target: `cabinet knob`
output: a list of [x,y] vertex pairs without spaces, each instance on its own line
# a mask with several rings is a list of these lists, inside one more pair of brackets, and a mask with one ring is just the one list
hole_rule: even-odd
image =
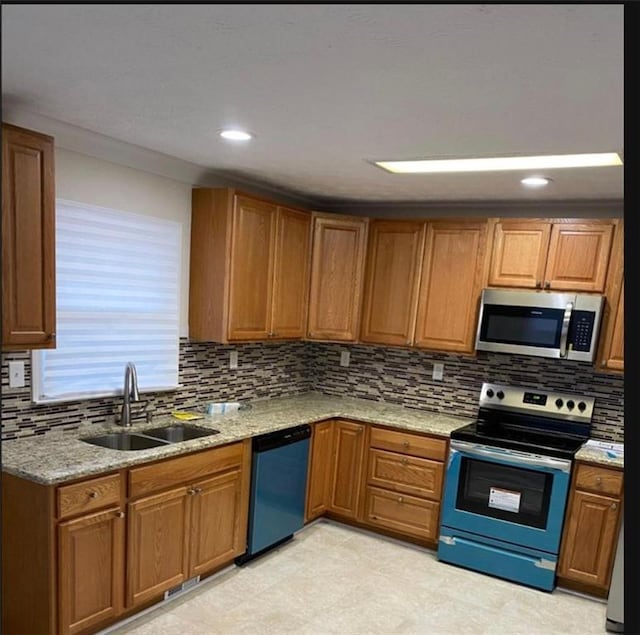
[[197,493],[195,489],[194,488],[190,488],[187,490],[187,494],[191,496],[195,495]]
[[90,491],[88,495],[90,499],[95,499],[98,497],[98,493],[95,491]]
[[542,281],[538,280],[537,280],[535,284],[536,288],[540,289],[542,286]]
[[597,485],[601,485],[602,483],[602,477],[598,476],[595,480]]
[[403,458],[401,462],[402,462],[403,465],[407,465],[408,464],[408,460],[407,458]]
[[545,281],[544,286],[545,289],[549,289],[551,285],[550,286],[550,281]]
[[119,511],[115,513],[115,516],[118,518],[123,518],[125,517],[125,513],[121,511]]
[[618,505],[616,504],[618,503],[614,503],[611,505],[611,509],[613,510],[617,510]]
[[410,444],[409,443],[408,441],[404,441],[403,443],[403,447],[406,448],[408,448]]
[[200,488],[196,487],[195,489],[194,487],[195,494],[200,494],[202,492],[202,488]]
[[399,496],[397,500],[398,503],[403,503],[403,499],[404,500],[402,496]]
[[51,340],[56,339],[56,334],[55,332],[48,334],[48,339]]
[[356,432],[358,434],[362,433],[363,429],[363,427],[359,427]]

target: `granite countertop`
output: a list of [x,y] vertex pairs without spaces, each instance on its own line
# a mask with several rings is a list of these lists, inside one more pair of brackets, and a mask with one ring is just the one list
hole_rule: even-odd
[[[112,424],[82,424],[78,430],[51,432],[43,436],[4,441],[2,449],[2,467],[3,471],[40,483],[50,485],[226,444],[266,433],[333,418],[345,418],[412,431],[448,437],[452,431],[469,423],[472,419],[434,412],[417,410],[382,402],[310,392],[295,396],[253,401],[250,409],[227,414],[203,415],[203,419],[193,420],[192,425],[220,430],[216,435],[139,451],[123,451],[104,448],[80,441],[84,437],[123,431],[122,427]],[[583,447],[576,455],[576,459],[620,468],[624,466],[624,458],[609,458],[605,452]],[[148,428],[180,423],[170,415],[155,417],[152,423],[134,423],[128,432],[142,432]]]
[[601,450],[583,447],[575,455],[576,460],[600,464],[604,466],[608,466],[620,468],[624,468],[624,457],[611,457]]
[[[339,397],[310,392],[302,395],[253,401],[250,409],[221,415],[204,415],[202,419],[194,420],[191,424],[200,427],[218,429],[220,433],[212,436],[139,451],[123,451],[104,448],[83,442],[81,438],[115,431],[122,432],[123,428],[113,424],[85,424],[73,431],[51,432],[42,436],[5,441],[2,450],[2,467],[3,471],[44,484],[54,484],[226,444],[273,431],[332,418],[346,418],[407,430],[449,437],[451,431],[469,423],[471,419],[432,412],[410,409],[399,405],[347,397]],[[170,415],[155,417],[152,423],[134,423],[128,432],[141,432],[150,428],[179,422]]]

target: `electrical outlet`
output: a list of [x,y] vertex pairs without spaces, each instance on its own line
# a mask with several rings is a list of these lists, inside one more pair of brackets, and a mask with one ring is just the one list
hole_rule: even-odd
[[340,366],[344,367],[348,367],[350,362],[350,351],[343,351],[341,352],[340,361]]
[[442,363],[434,363],[433,366],[432,378],[435,380],[442,380],[443,378],[443,374],[444,364]]
[[9,387],[15,388],[24,387],[25,383],[24,368],[24,361],[14,361],[9,363]]
[[229,358],[229,368],[232,369],[237,369],[238,367],[238,352],[236,351],[230,351]]

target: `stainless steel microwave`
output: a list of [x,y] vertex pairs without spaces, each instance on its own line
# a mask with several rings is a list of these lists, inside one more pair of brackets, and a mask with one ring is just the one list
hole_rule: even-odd
[[592,362],[595,358],[601,318],[605,298],[599,295],[538,291],[524,291],[484,289],[481,298],[481,305],[476,340],[476,350],[510,353]]

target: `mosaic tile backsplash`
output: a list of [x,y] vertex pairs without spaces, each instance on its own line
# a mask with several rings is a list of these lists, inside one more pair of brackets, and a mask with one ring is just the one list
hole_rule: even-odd
[[[595,372],[589,364],[479,352],[477,357],[430,353],[417,350],[358,345],[300,342],[224,345],[194,342],[183,339],[180,346],[180,390],[143,396],[155,414],[165,414],[179,408],[193,408],[209,401],[239,401],[292,395],[314,390],[328,394],[343,395],[394,403],[413,408],[469,416],[475,416],[481,383],[485,381],[582,394],[596,398],[593,422],[593,437],[623,441],[623,377]],[[31,400],[31,353],[22,351],[3,354],[1,369],[2,401],[2,439],[45,434],[49,430],[74,429],[82,422],[113,420],[121,404],[121,396],[48,405],[32,405]],[[8,361],[21,360],[25,362],[25,388],[13,389],[8,387]],[[228,355],[231,349],[239,351],[239,366],[237,370],[228,370]],[[444,363],[443,381],[432,380],[433,362]],[[340,354],[344,349],[351,352],[350,367],[339,366]]]
[[[624,377],[595,372],[589,363],[553,360],[536,357],[479,352],[477,357],[430,353],[418,350],[359,345],[350,346],[350,367],[339,367],[340,352],[348,348],[337,344],[309,343],[314,389],[327,394],[342,395],[395,403],[409,407],[471,417],[477,414],[479,394],[483,381],[584,395],[596,398],[592,424],[592,436],[617,441],[623,441],[624,427]],[[444,363],[443,380],[432,380],[433,362]]]

